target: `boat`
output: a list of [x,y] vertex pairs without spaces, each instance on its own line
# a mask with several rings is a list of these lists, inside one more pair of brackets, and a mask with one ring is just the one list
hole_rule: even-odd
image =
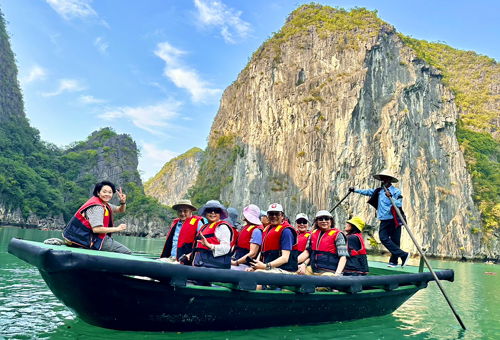
[[[386,263],[370,262],[370,274],[366,276],[348,277],[295,275],[202,268],[166,263],[143,255],[130,255],[52,245],[14,238],[9,242],[8,252],[36,267],[55,296],[85,322],[96,326],[119,330],[148,331],[189,331],[246,329],[278,326],[326,323],[380,316],[392,313],[419,290],[427,287],[429,281],[434,280],[432,274],[421,267],[388,268]],[[453,270],[437,270],[436,273],[440,280],[454,281]],[[264,285],[273,289],[256,290],[257,285]]]

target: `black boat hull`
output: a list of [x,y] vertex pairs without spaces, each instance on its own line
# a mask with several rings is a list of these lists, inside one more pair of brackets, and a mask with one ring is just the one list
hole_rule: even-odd
[[[364,277],[314,277],[280,274],[254,273],[190,267],[102,252],[43,245],[37,243],[12,239],[9,245],[9,252],[37,267],[54,295],[86,322],[101,327],[123,330],[160,331],[186,331],[243,329],[300,324],[313,324],[357,319],[390,314],[420,289],[425,288],[432,277],[430,273],[400,273],[396,275],[372,275]],[[189,280],[221,282],[228,287],[188,285]],[[276,285],[286,288],[281,291],[255,291],[256,284]],[[439,278],[453,281],[453,270],[438,271]],[[333,287],[337,292],[316,292],[315,287]]]

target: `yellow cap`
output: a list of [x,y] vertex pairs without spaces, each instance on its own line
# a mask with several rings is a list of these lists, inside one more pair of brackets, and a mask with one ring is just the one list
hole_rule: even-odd
[[359,229],[360,231],[364,231],[363,230],[366,224],[361,217],[357,216],[355,216],[350,219],[351,220],[345,221],[348,223],[353,225]]

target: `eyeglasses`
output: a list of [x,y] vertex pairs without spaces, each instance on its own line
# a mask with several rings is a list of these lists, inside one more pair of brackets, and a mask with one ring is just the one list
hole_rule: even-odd
[[211,209],[206,209],[206,213],[209,214],[213,213],[217,214],[221,214],[221,209],[217,208],[213,208]]
[[280,216],[281,212],[275,211],[269,211],[268,214],[268,216]]
[[331,218],[326,216],[321,216],[317,218],[316,217],[316,221],[327,221],[331,220]]
[[300,219],[295,222],[298,224],[306,225],[308,223],[307,220],[303,219]]

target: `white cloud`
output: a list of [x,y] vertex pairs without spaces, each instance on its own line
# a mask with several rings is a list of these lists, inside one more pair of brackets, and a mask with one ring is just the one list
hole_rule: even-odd
[[185,89],[191,94],[191,97],[194,102],[202,102],[222,92],[220,89],[211,88],[209,83],[201,79],[196,70],[191,69],[188,67],[184,66],[180,58],[183,55],[187,53],[174,47],[167,42],[162,42],[157,45],[157,48],[154,53],[163,60],[165,61],[164,75],[172,81],[177,87]]
[[85,104],[97,104],[104,103],[107,101],[105,100],[96,98],[91,95],[81,95],[79,98],[80,102],[81,102]]
[[151,143],[142,142],[140,143],[141,151],[141,155],[139,161],[139,167],[143,173],[142,176],[144,181],[154,176],[163,166],[167,162],[178,155],[178,153],[171,151],[167,149],[159,149],[156,145]]
[[45,79],[47,72],[46,70],[38,65],[34,65],[30,70],[28,75],[22,78],[22,82],[25,84],[28,84],[36,81]]
[[70,79],[60,79],[58,87],[55,91],[42,93],[43,96],[48,97],[57,96],[63,93],[68,92],[77,92],[85,90],[85,88],[78,80]]
[[220,1],[198,0],[194,0],[194,4],[198,10],[198,17],[201,24],[207,26],[215,26],[219,28],[222,36],[227,43],[236,43],[235,36],[242,38],[247,37],[251,29],[250,24],[240,18],[242,12],[228,7]]
[[125,119],[131,120],[134,125],[144,130],[157,135],[161,135],[165,133],[161,131],[161,128],[165,129],[170,126],[169,122],[179,116],[178,111],[181,105],[181,103],[174,100],[168,100],[155,105],[133,107],[127,106],[123,107],[111,108],[99,115],[99,117],[106,120]]
[[109,44],[101,37],[97,37],[94,42],[94,46],[96,46],[100,53],[101,52],[102,54],[106,54]]
[[98,17],[97,12],[90,6],[91,0],[46,0],[49,5],[62,17],[66,20],[70,20],[75,18]]

